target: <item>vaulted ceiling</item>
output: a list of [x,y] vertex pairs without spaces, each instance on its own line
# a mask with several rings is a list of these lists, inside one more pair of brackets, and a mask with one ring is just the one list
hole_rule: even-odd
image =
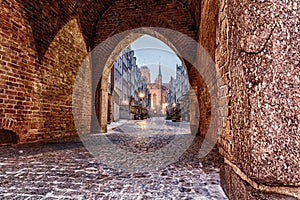
[[72,19],[77,18],[87,45],[90,49],[94,46],[95,38],[103,29],[111,33],[105,33],[104,38],[114,33],[113,29],[119,31],[123,31],[127,29],[145,26],[152,26],[170,28],[183,32],[193,32],[192,35],[197,33],[200,19],[200,1],[196,0],[144,0],[140,1],[130,0],[71,0],[67,1],[59,0],[46,0],[42,1],[38,0],[17,0],[23,7],[23,16],[28,22],[31,27],[39,57],[41,60],[49,45],[61,28]]

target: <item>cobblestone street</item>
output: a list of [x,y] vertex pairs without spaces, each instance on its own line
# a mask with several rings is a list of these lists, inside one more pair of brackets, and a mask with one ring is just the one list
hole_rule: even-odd
[[169,0],[0,0],[0,200],[111,200],[188,200],[300,200],[300,10],[300,1],[294,0],[285,1]]
[[[147,172],[136,172],[131,173],[123,170],[111,168],[102,163],[98,163],[97,159],[87,150],[81,141],[77,139],[70,141],[20,145],[8,147],[0,147],[0,199],[121,199],[219,199],[217,200],[227,199],[220,186],[219,173],[219,166],[222,160],[216,148],[204,158],[199,158],[197,152],[202,141],[201,137],[195,137],[191,146],[176,162],[171,164],[166,167]],[[183,122],[179,123],[167,122],[160,126],[161,120],[152,120],[121,122],[109,125],[109,132],[106,137],[120,148],[129,152],[152,152],[162,147],[171,142],[174,137],[175,130],[180,130],[180,133],[188,134],[188,123]]]

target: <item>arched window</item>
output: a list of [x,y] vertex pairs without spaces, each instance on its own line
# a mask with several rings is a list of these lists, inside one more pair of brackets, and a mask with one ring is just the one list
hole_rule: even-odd
[[154,108],[157,104],[157,95],[155,93],[153,96],[153,106]]

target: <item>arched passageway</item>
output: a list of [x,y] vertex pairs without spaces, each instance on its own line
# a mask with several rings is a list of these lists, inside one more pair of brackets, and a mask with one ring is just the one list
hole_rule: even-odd
[[[98,1],[37,1],[1,0],[0,25],[0,129],[6,129],[15,132],[21,143],[52,140],[76,135],[78,133],[90,133],[94,127],[91,121],[94,105],[90,99],[96,90],[99,79],[93,79],[95,66],[108,66],[114,61],[109,59],[113,52],[117,55],[123,47],[115,49],[125,37],[124,45],[137,38],[126,31],[142,27],[157,27],[171,29],[188,36],[204,47],[216,64],[224,84],[219,92],[221,104],[218,115],[220,119],[218,148],[225,160],[221,173],[223,188],[231,199],[280,198],[299,197],[299,133],[299,53],[298,15],[299,7],[297,2],[267,2],[212,0],[197,1],[175,0],[114,1],[110,0]],[[198,132],[205,135],[213,116],[210,105],[214,105],[214,101],[209,103],[210,96],[205,82],[199,75],[194,65],[201,57],[196,56],[193,61],[184,60],[189,76],[190,82],[196,94],[201,112]],[[181,53],[180,48],[185,46],[183,38],[161,33],[152,35],[160,39],[173,48],[180,57],[193,54],[197,49],[192,48]],[[79,79],[87,81],[74,91],[73,86],[84,58],[96,47],[104,42],[105,46],[101,49],[103,57],[99,60],[91,55],[87,61],[91,64],[84,69]],[[71,101],[76,90],[84,95],[77,97],[77,102]],[[107,44],[107,39],[118,34],[118,39]],[[80,128],[75,127],[75,120],[80,120]],[[76,110],[76,105],[85,111]],[[80,113],[74,117],[73,112]]]
[[[136,29],[130,30],[126,33],[122,33],[124,38],[124,39],[117,38],[121,41],[114,50],[108,59],[108,62],[106,62],[102,73],[100,79],[99,83],[97,83],[96,95],[95,104],[97,115],[98,120],[100,125],[100,132],[107,132],[108,106],[107,104],[108,100],[108,81],[113,64],[120,52],[132,42],[144,34],[151,35],[160,39],[171,46],[171,48],[175,50],[176,54],[179,55],[183,52],[186,53],[187,46],[181,47],[178,44],[179,48],[178,50],[172,42],[176,41],[176,35],[173,34],[172,40],[168,40],[165,36],[160,33],[164,31],[168,32],[168,29],[158,29],[145,28],[141,29]],[[192,60],[196,57],[192,53],[184,58],[180,55],[184,67],[188,76],[189,76],[189,69],[193,69],[191,74],[193,74],[193,80],[190,84],[194,84],[194,88],[191,88],[191,95],[188,97],[193,99],[190,101],[195,102],[190,110],[192,110],[191,114],[190,112],[191,126],[194,133],[198,134],[200,133],[204,136],[208,128],[210,117],[211,108],[210,101],[210,97],[209,92],[204,80],[201,76],[199,71],[188,62]],[[195,49],[198,47],[196,42],[189,46]],[[101,68],[101,66],[95,64],[94,68]],[[96,56],[97,52],[93,56],[101,58],[101,55]],[[201,99],[196,98],[197,96],[201,96]],[[196,95],[200,92],[202,92],[201,95]],[[199,107],[201,107],[201,112],[199,112]],[[201,120],[198,119],[200,115]],[[192,52],[196,53],[197,51]]]

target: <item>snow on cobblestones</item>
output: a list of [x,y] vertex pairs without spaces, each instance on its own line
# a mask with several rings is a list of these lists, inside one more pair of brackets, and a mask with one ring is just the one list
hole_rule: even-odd
[[[125,172],[119,169],[113,169],[105,165],[100,163],[89,153],[81,142],[65,142],[8,146],[0,146],[0,199],[107,199],[175,199],[211,199],[222,200],[228,199],[220,186],[219,171],[219,166],[222,160],[216,148],[206,158],[199,158],[197,152],[202,141],[201,137],[196,137],[190,148],[180,157],[178,161],[164,168],[154,171],[135,173]],[[174,133],[175,127],[167,123],[159,127],[153,122],[152,126],[142,121],[130,122],[123,121],[116,123],[112,123],[109,127],[108,137],[119,146],[130,151],[152,151],[168,143]],[[134,134],[134,131],[128,131],[132,125],[132,130],[139,130],[143,128],[141,125],[146,126],[154,132],[148,131],[148,137],[140,137],[145,133]],[[182,132],[186,133],[186,124],[182,123],[180,126]],[[167,135],[163,135],[161,130],[165,130]],[[119,132],[122,128],[128,132]]]

